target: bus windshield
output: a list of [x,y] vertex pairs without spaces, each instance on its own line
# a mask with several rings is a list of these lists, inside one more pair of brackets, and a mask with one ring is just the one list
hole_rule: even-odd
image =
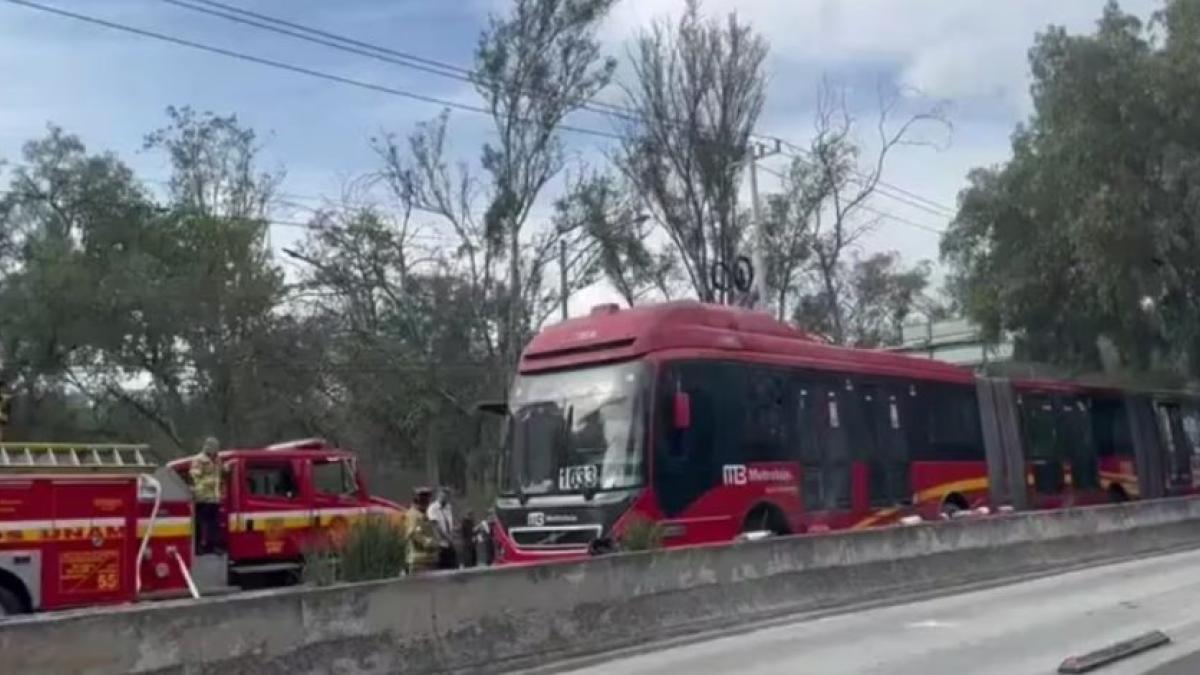
[[576,493],[635,487],[643,481],[646,407],[646,365],[640,361],[568,371],[516,377],[509,401],[509,413],[502,457],[502,491],[507,495],[526,494]]

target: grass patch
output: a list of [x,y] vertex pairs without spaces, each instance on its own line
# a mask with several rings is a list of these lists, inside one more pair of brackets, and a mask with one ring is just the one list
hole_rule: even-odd
[[644,551],[661,549],[663,545],[663,528],[658,523],[642,517],[637,517],[631,521],[619,538],[620,549],[626,551]]
[[321,586],[344,582],[353,582],[398,577],[405,569],[407,542],[400,527],[385,517],[364,517],[348,527],[341,536],[324,538],[305,550],[304,581]]

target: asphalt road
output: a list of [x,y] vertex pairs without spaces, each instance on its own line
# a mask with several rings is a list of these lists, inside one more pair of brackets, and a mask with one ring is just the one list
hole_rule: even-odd
[[735,675],[868,673],[969,674],[1054,673],[1065,658],[1089,652],[1155,629],[1165,632],[1173,640],[1170,644],[1103,668],[1095,673],[1143,673],[1174,661],[1160,672],[1200,672],[1200,600],[1200,550],[1085,569],[1018,583],[908,603],[819,618],[804,619],[751,632],[728,635],[609,661],[571,672],[600,675],[731,674]]

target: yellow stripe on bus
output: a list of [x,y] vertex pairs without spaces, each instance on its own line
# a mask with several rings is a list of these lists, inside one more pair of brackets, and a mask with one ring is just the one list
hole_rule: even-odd
[[[952,492],[974,492],[988,489],[989,482],[987,477],[974,477],[939,484],[922,490],[914,495],[913,506],[931,501],[940,501]],[[877,524],[901,511],[901,507],[890,507],[878,510],[852,525],[850,529],[863,529]]]
[[[987,477],[975,477],[940,484],[925,489],[914,495],[914,505],[931,501],[940,501],[951,493],[983,491],[988,489],[989,481]],[[1118,484],[1131,496],[1136,497],[1139,493],[1136,477],[1130,474],[1102,471],[1099,476],[1111,484]],[[850,529],[860,529],[872,526],[896,514],[901,508],[893,507],[879,510],[853,524]]]

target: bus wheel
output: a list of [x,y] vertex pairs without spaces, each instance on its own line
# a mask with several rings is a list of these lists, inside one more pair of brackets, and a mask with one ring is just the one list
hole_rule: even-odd
[[7,588],[0,586],[0,618],[25,613],[25,608],[19,597]]
[[943,518],[950,519],[954,518],[959,513],[969,509],[969,505],[963,496],[957,493],[951,493],[944,498],[940,511]]
[[1118,484],[1114,483],[1109,486],[1108,491],[1109,501],[1112,503],[1123,503],[1129,501],[1128,495],[1124,488]]
[[756,507],[748,514],[743,523],[742,533],[757,532],[769,532],[775,536],[785,536],[790,534],[790,529],[781,511],[776,507],[764,504]]

